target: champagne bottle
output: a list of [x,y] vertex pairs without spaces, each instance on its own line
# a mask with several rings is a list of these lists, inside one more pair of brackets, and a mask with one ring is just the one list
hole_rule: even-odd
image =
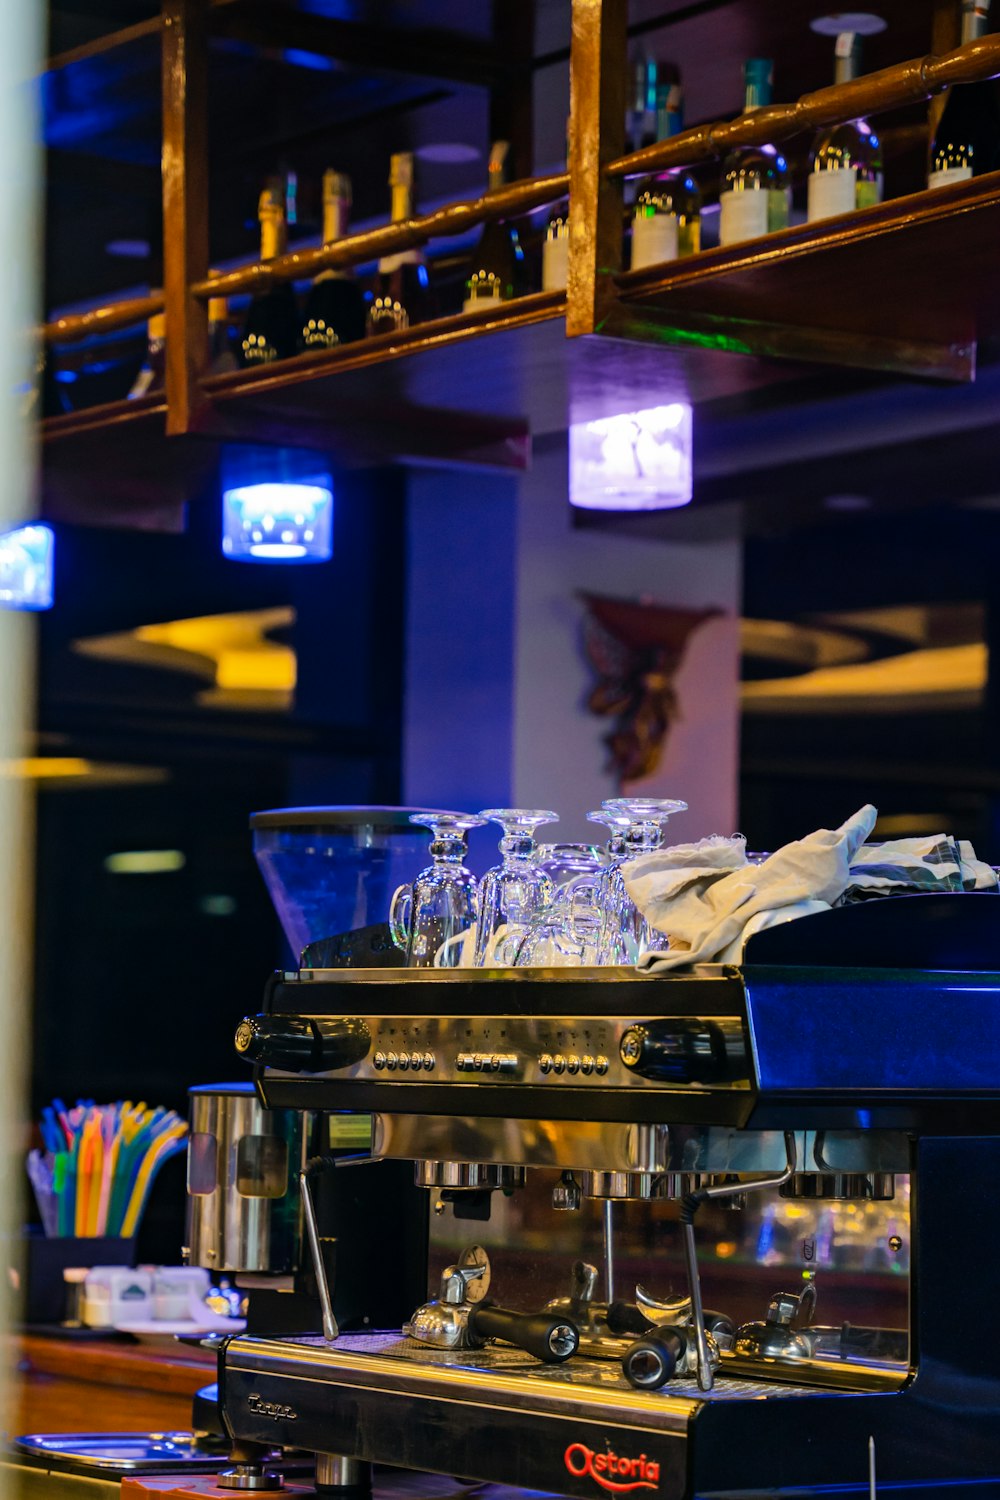
[[[412,323],[418,323],[429,315],[428,272],[424,257],[418,249],[413,248],[381,258],[379,262],[374,299],[368,311],[367,332],[372,334],[402,330]],[[393,223],[405,221],[413,215],[414,159],[412,153],[396,153],[391,158],[389,183],[392,191],[391,216]]]
[[[975,83],[952,86],[932,142],[928,186],[935,188],[1000,169],[1000,108],[995,80],[987,79]],[[986,32],[990,0],[962,0],[962,44],[974,41]]]
[[[832,126],[821,132],[816,140],[807,189],[807,217],[810,222],[881,202],[883,190],[881,141],[866,120],[857,119]],[[856,33],[848,31],[837,35],[835,45],[835,84],[845,83],[858,76],[860,52],[860,38]]]
[[[326,348],[360,339],[365,335],[366,311],[363,292],[349,270],[326,269],[317,277],[307,297],[302,320],[301,342],[304,349]],[[344,237],[347,227],[351,196],[351,181],[346,175],[328,169],[323,175],[323,242],[328,245]]]
[[[728,154],[724,161],[720,199],[720,244],[726,246],[757,237],[787,226],[789,214],[789,194],[786,162],[779,150],[770,144],[759,147],[740,147]],[[744,114],[772,103],[772,62],[768,59],[750,59],[744,65],[745,104]]]
[[166,382],[166,324],[165,313],[161,312],[152,316],[147,322],[147,348],[143,363],[139,370],[127,395],[127,399],[136,399],[165,390]]
[[[295,354],[298,344],[299,318],[294,290],[289,283],[280,283],[254,295],[247,311],[239,353],[241,365],[265,364]],[[269,183],[260,196],[258,210],[261,233],[260,259],[265,262],[283,254],[286,249],[285,185],[276,179]]]
[[[700,221],[701,195],[691,172],[682,169],[667,172],[640,181],[632,219],[631,268],[637,269],[695,253],[700,249]],[[678,133],[683,125],[681,82],[677,79],[659,86],[657,102],[657,139],[662,140]]]
[[[516,296],[522,290],[523,252],[516,227],[503,219],[484,223],[479,242],[473,255],[473,270],[467,285],[463,311],[467,312]],[[506,183],[506,160],[509,150],[508,141],[497,141],[492,146],[489,161],[489,193],[498,192]]]
[[[541,286],[543,291],[566,290],[568,276],[569,232],[569,201],[564,199],[554,205],[548,221],[542,247]],[[567,119],[566,129],[567,157],[568,162],[571,119]]]

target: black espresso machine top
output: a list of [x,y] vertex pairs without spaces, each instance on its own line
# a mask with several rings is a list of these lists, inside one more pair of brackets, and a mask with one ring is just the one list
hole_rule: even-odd
[[485,970],[305,969],[272,977],[261,1012],[238,1027],[236,1048],[252,1063],[261,1097],[268,1106],[417,1114],[710,1124],[759,1129],[880,1127],[932,1134],[995,1133],[1000,1092],[1000,904],[994,894],[960,894],[890,897],[799,919],[752,936],[741,965],[706,965],[658,974],[617,967]]

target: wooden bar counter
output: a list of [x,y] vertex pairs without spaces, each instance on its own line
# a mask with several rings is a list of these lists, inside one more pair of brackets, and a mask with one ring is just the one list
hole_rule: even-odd
[[178,1344],[129,1344],[113,1339],[78,1339],[24,1335],[10,1337],[8,1348],[13,1372],[11,1404],[11,1435],[35,1432],[190,1430],[193,1393],[215,1379],[216,1359],[210,1351]]

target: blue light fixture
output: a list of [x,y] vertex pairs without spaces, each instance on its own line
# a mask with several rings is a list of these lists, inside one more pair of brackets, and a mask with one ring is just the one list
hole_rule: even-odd
[[0,533],[0,608],[21,610],[46,610],[52,607],[54,600],[53,570],[55,534],[48,525],[33,523]]
[[333,495],[331,482],[327,478],[310,481],[286,480],[240,484],[223,491],[223,554],[231,559],[244,561],[300,563],[328,561],[332,555],[332,529]]

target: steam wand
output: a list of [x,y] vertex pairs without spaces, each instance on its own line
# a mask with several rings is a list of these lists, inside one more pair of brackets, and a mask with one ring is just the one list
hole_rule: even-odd
[[684,1198],[680,1216],[696,1346],[698,1387],[706,1393],[713,1388],[713,1377],[707,1341],[694,1230],[694,1220],[698,1210],[704,1202],[780,1186],[790,1179],[796,1170],[797,1156],[794,1132],[786,1131],[784,1135],[786,1151],[786,1168],[781,1174],[749,1181],[727,1182],[699,1189]]
[[326,1270],[322,1255],[310,1181],[311,1170],[316,1166],[317,1162],[309,1162],[299,1174],[299,1178],[306,1228],[321,1307],[323,1334],[327,1342],[333,1342],[339,1337],[339,1329],[333,1310]]

